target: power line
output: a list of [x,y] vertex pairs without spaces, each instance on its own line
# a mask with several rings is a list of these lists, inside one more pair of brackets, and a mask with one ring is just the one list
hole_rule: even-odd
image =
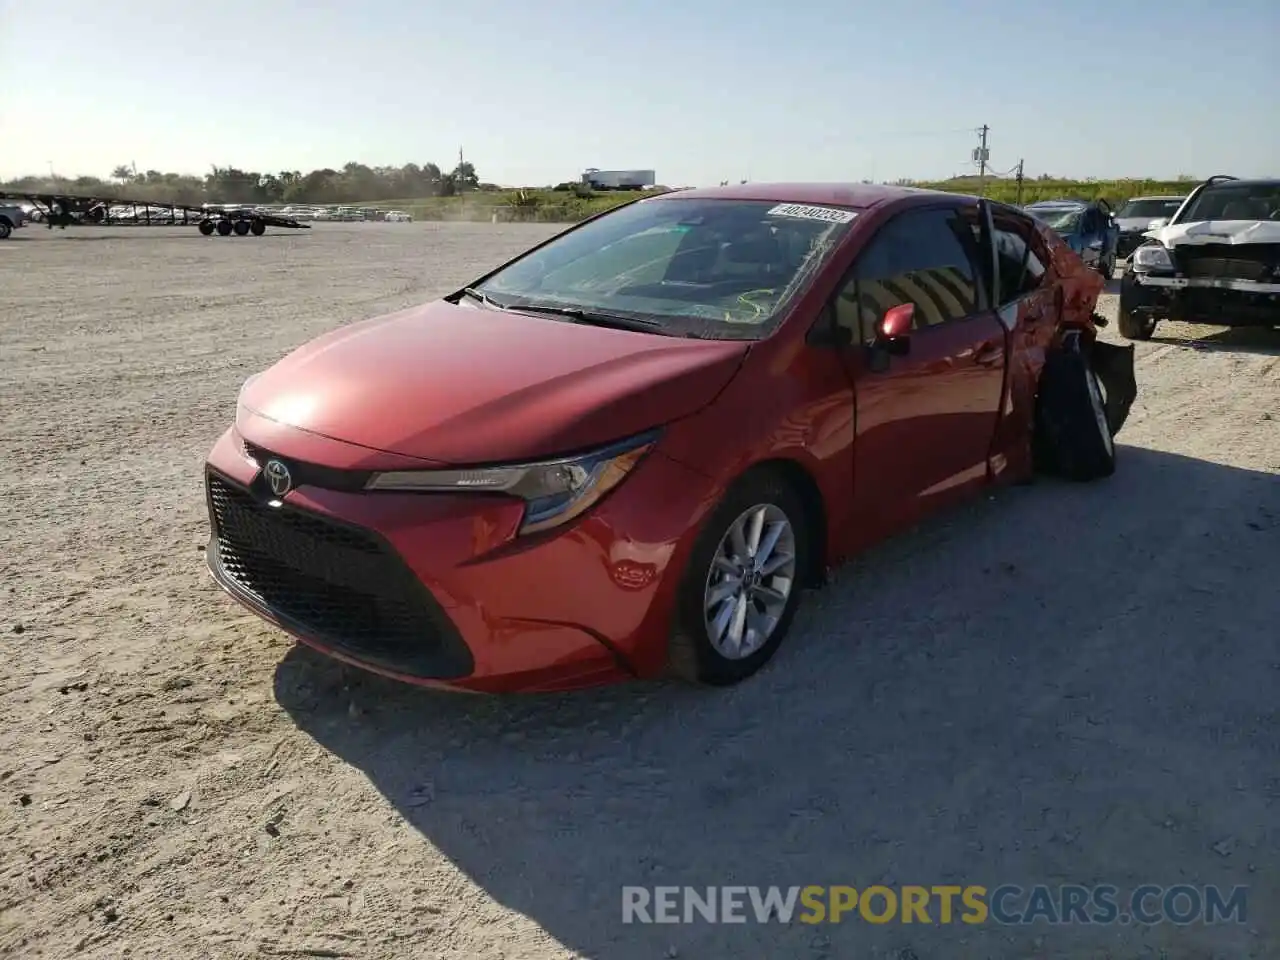
[[876,133],[865,133],[860,135],[867,139],[906,138],[916,137],[949,136],[973,133],[974,127],[907,131],[887,131]]

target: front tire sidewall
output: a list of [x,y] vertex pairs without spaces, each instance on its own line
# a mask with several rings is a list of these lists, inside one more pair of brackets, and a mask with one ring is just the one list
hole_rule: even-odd
[[1116,467],[1116,449],[1113,435],[1107,425],[1105,410],[1100,401],[1101,385],[1086,353],[1078,347],[1050,352],[1042,373],[1037,405],[1036,445],[1040,454],[1039,459],[1046,471],[1076,481],[1096,480],[1113,475]]
[[[670,672],[685,681],[717,686],[727,686],[741,681],[754,674],[772,658],[788,633],[799,603],[803,585],[807,582],[812,542],[804,504],[793,488],[780,476],[769,470],[757,470],[745,475],[732,485],[702,527],[681,578],[668,656]],[[706,582],[716,550],[731,524],[746,510],[761,504],[772,504],[786,516],[795,534],[796,574],[784,611],[773,633],[757,651],[742,659],[729,659],[715,650],[707,633],[704,612]]]
[[1130,340],[1149,341],[1154,334],[1158,321],[1148,315],[1139,315],[1125,305],[1123,292],[1118,305],[1118,321],[1117,326],[1121,335]]

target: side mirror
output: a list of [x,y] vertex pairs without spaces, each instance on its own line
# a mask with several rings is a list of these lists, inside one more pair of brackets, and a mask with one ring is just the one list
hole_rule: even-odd
[[889,354],[901,356],[909,353],[911,332],[914,322],[915,305],[911,303],[897,305],[886,311],[877,326],[875,344]]
[[910,333],[913,327],[915,306],[911,303],[897,305],[887,310],[876,325],[874,339],[867,349],[867,366],[872,373],[881,373],[888,369],[891,356],[903,356],[910,352]]

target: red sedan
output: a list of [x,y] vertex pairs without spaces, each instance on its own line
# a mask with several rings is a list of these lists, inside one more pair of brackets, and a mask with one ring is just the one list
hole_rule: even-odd
[[752,184],[647,197],[577,225],[442,300],[332,331],[245,382],[235,419],[209,455],[205,482],[212,529],[208,560],[217,582],[238,601],[308,644],[343,660],[408,682],[486,692],[559,690],[666,673],[709,684],[733,684],[760,669],[782,644],[805,589],[854,552],[989,484],[1026,481],[1037,468],[1088,480],[1114,471],[1116,433],[1136,395],[1132,350],[1096,341],[1094,305],[1104,283],[1054,233],[1014,208],[971,197],[880,186]]

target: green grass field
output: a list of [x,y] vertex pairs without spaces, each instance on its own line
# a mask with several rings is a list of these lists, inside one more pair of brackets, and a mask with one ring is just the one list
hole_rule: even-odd
[[[541,189],[470,192],[462,196],[413,198],[354,204],[367,207],[404,210],[418,220],[454,221],[489,221],[493,219],[541,222],[574,222],[645,195],[631,192],[602,192],[587,196],[577,196],[571,192]],[[1025,204],[1040,200],[1064,198],[1104,199],[1116,208],[1130,197],[1148,195],[1185,195],[1196,185],[1194,180],[1135,180],[1098,181],[1028,180],[1022,185],[1021,202]],[[1011,179],[988,179],[982,195],[1008,204],[1018,202],[1018,186]],[[958,193],[978,193],[977,178],[957,178],[950,180],[912,185]]]

